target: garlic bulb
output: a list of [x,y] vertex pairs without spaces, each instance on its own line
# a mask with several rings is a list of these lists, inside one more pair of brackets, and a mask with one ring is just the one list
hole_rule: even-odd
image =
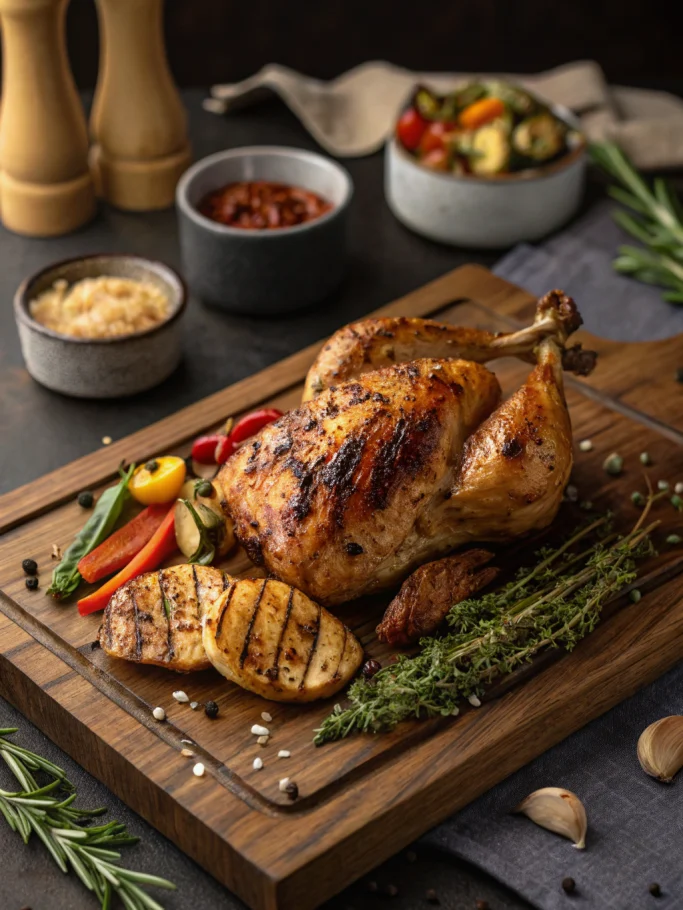
[[547,787],[535,791],[525,798],[513,811],[524,814],[541,827],[561,835],[573,841],[574,846],[579,849],[585,848],[585,839],[587,828],[587,818],[583,804],[574,793],[563,788]]
[[663,782],[670,783],[676,774],[683,766],[683,716],[673,715],[658,720],[645,729],[638,740],[637,753],[639,761],[644,771],[649,775]]

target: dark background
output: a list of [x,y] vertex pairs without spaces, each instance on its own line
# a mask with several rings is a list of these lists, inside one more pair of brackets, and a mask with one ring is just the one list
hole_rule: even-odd
[[[683,87],[683,67],[681,63],[682,14],[676,0],[481,0],[435,0],[420,3],[415,0],[280,0],[166,0],[166,25],[170,63],[180,86],[199,86],[242,79],[269,62],[278,62],[320,78],[332,78],[352,66],[371,59],[384,59],[419,70],[533,72],[583,58],[596,59],[603,67],[610,82],[655,87]],[[69,53],[79,87],[94,86],[98,54],[95,3],[91,0],[72,0],[68,13]]]

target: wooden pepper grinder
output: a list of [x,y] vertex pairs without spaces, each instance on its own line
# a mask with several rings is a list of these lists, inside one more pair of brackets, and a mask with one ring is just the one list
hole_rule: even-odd
[[52,236],[66,233],[89,221],[95,211],[95,197],[92,179],[88,169],[88,137],[84,115],[67,60],[64,23],[68,0],[0,0],[0,20],[3,45],[3,92],[0,131],[0,197],[2,201],[2,220],[11,231],[32,236]]
[[122,209],[140,211],[165,208],[173,204],[176,183],[191,161],[185,112],[168,66],[163,37],[163,0],[96,0],[100,29],[100,66],[90,126],[94,144],[90,160],[98,192],[110,203]]

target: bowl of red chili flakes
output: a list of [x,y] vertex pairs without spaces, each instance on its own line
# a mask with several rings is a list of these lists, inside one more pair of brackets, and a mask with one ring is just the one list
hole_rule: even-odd
[[194,164],[180,179],[176,196],[184,273],[192,292],[208,303],[232,312],[254,315],[271,315],[311,306],[333,293],[345,274],[347,213],[354,189],[348,171],[330,159],[316,153],[293,148],[266,146],[240,148],[216,153]]

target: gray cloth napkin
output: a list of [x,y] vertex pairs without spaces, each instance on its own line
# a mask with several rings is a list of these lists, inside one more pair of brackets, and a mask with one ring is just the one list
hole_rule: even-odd
[[675,306],[662,300],[660,289],[637,282],[614,272],[612,262],[620,245],[633,242],[614,222],[611,216],[616,203],[602,201],[564,230],[539,246],[520,245],[504,257],[494,268],[495,273],[539,296],[551,288],[561,288],[576,299],[587,330],[599,336],[620,341],[644,341],[662,339],[683,332],[683,306]]

